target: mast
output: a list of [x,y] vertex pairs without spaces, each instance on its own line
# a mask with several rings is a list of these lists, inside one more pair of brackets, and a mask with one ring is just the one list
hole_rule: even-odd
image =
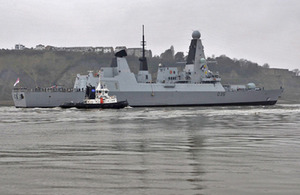
[[143,56],[142,54],[143,59],[145,59],[145,47],[146,43],[145,42],[144,29],[144,25],[141,27],[143,28],[142,31],[142,52]]
[[144,24],[142,27],[142,39],[141,43],[142,47],[142,56],[143,57],[139,58],[140,64],[140,69],[141,71],[145,70],[146,72],[148,69],[146,56],[145,58],[145,49],[146,43],[144,33]]

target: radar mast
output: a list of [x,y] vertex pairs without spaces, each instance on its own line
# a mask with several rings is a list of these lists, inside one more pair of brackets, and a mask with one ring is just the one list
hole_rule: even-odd
[[142,70],[143,72],[143,70],[147,71],[148,69],[147,60],[145,56],[145,49],[146,43],[144,33],[144,24],[142,27],[142,39],[141,43],[142,47],[142,56],[143,57],[139,58],[140,64],[140,70]]

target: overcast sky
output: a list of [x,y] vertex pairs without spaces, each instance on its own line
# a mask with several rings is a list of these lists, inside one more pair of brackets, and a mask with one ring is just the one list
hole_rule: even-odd
[[286,68],[291,70],[296,68],[300,69],[300,0],[294,0],[171,0],[47,0],[0,0],[0,22],[1,26],[0,37],[0,48],[12,49],[17,42],[29,47],[34,47],[39,44],[58,46],[117,46],[140,47],[142,23],[145,25],[145,34],[148,48],[155,54],[160,54],[173,45],[176,51],[187,52],[193,30],[199,30],[205,49],[206,56],[218,56],[224,54],[229,57],[239,59],[244,58],[262,65],[267,62],[271,68]]

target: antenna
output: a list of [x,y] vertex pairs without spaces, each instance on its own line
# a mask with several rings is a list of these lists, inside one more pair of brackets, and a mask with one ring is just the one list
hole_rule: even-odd
[[140,70],[148,70],[147,61],[146,57],[145,56],[145,49],[146,43],[144,33],[144,25],[142,25],[142,39],[141,43],[142,47],[142,56],[143,57],[139,58],[140,62]]
[[145,58],[145,47],[146,45],[144,33],[144,24],[142,27],[142,53],[143,51],[142,57]]

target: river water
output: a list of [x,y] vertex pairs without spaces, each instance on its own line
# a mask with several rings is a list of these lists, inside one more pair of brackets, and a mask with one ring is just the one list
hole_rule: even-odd
[[177,107],[155,108],[127,108],[119,110],[85,110],[52,108],[54,109],[19,109],[12,107],[0,107],[0,194],[35,194],[39,195],[50,194],[64,194],[68,195],[85,194],[128,194],[132,195],[155,194],[293,194],[300,194],[300,104],[278,104],[274,106],[236,107]]

